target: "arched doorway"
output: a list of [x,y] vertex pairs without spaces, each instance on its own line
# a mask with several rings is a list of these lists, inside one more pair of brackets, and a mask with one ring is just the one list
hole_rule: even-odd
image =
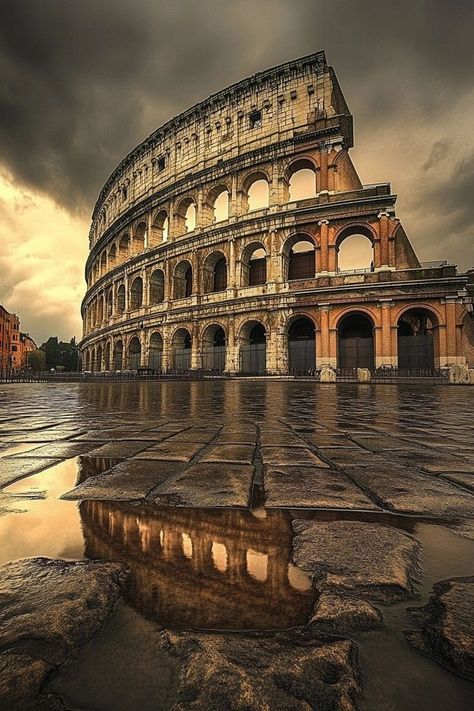
[[130,370],[136,370],[140,367],[141,355],[141,346],[139,338],[135,335],[130,341],[128,348],[128,366]]
[[173,368],[176,370],[183,370],[188,371],[191,367],[191,355],[192,341],[191,336],[186,329],[178,329],[174,335],[172,344],[173,356]]
[[203,336],[202,351],[202,365],[203,369],[221,372],[225,370],[226,350],[226,339],[224,329],[220,326],[209,326],[205,331]]
[[411,309],[402,314],[398,321],[397,337],[398,347],[398,368],[402,370],[422,370],[433,371],[435,366],[435,344],[434,333],[437,328],[437,321],[431,313],[423,309]]
[[123,362],[123,343],[120,339],[114,344],[113,357],[113,368],[116,370],[121,370]]
[[155,331],[151,336],[149,345],[148,368],[155,370],[162,370],[162,365],[163,341],[161,334]]
[[302,317],[294,320],[290,325],[288,332],[288,365],[289,373],[293,375],[306,375],[314,373],[316,366],[315,341],[315,329],[314,324],[308,317]]
[[359,313],[352,313],[343,318],[338,327],[338,367],[342,369],[365,368],[372,370],[374,369],[374,337],[373,333],[374,329],[372,321],[366,315]]
[[111,364],[111,343],[107,341],[105,348],[105,361],[104,366],[106,371],[110,370]]
[[266,370],[266,335],[264,326],[258,322],[249,322],[242,327],[240,355],[240,372],[247,374],[264,374]]

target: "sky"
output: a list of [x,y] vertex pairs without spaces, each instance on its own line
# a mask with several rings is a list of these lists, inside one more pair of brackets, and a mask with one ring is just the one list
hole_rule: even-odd
[[398,197],[397,212],[421,260],[447,259],[463,270],[474,266],[474,57],[471,34],[474,23],[473,0],[290,0],[17,0],[1,5],[0,20],[0,303],[21,316],[21,327],[41,343],[51,334],[67,340],[81,335],[80,303],[85,291],[84,273],[90,219],[95,199],[108,176],[125,155],[167,119],[230,84],[272,66],[323,49],[334,68],[354,118],[355,146],[351,153],[363,183],[390,181]]

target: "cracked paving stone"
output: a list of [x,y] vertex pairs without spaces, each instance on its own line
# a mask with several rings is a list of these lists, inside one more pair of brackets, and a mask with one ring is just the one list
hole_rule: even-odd
[[445,479],[452,483],[473,491],[474,493],[474,474],[464,473],[456,473],[452,473],[440,474],[440,478]]
[[127,501],[145,498],[152,489],[161,484],[176,472],[177,464],[131,459],[120,463],[110,469],[106,473],[90,477],[70,491],[63,494],[60,498],[79,500],[91,499],[106,500],[118,500]]
[[179,506],[209,507],[235,506],[248,507],[254,467],[240,464],[223,467],[221,463],[203,463],[193,464],[182,473],[165,482],[157,489],[155,503]]
[[329,590],[338,593],[378,602],[393,603],[413,596],[418,575],[418,558],[421,547],[419,543],[409,535],[389,526],[355,521],[307,521],[298,519],[293,521],[294,536],[293,541],[293,562],[313,578],[316,588],[321,592]]
[[189,462],[198,452],[202,450],[205,445],[203,443],[185,442],[176,442],[169,440],[165,440],[167,441],[151,447],[137,454],[133,459],[140,459],[168,461]]
[[462,676],[474,681],[474,576],[461,578],[452,578],[438,582],[433,587],[433,592],[426,606],[409,610],[413,619],[421,626],[421,630],[410,630],[405,633],[408,642],[419,651],[441,663]]
[[0,461],[0,488],[3,488],[16,481],[32,474],[37,473],[58,463],[60,463],[61,459],[40,458],[36,459],[32,457],[27,459],[20,459],[4,457]]
[[177,710],[192,709],[196,711],[221,711],[226,708],[235,711],[264,711],[279,710],[306,711],[311,708],[320,711],[355,711],[359,687],[354,643],[348,640],[329,641],[299,640],[296,634],[282,633],[273,637],[244,634],[239,635],[189,632],[175,632],[166,630],[161,633],[162,646],[183,661],[179,681]]
[[115,442],[110,442],[88,452],[88,456],[95,458],[102,458],[106,457],[119,458],[127,458],[139,453],[150,446],[150,441],[117,441]]
[[326,463],[314,454],[308,448],[302,447],[267,446],[261,449],[262,462],[266,465],[280,466],[291,465],[311,465],[324,468],[329,467]]
[[394,462],[407,465],[411,467],[420,468],[433,473],[458,472],[465,472],[474,474],[474,465],[472,461],[435,450],[420,449],[416,453],[412,450],[404,451],[398,450],[393,454],[386,451],[383,454],[384,458]]
[[344,446],[338,447],[322,447],[318,449],[319,453],[335,465],[340,467],[349,466],[367,466],[374,465],[378,463],[382,465],[384,461],[379,455],[372,453],[357,446],[352,447]]
[[0,708],[27,711],[54,708],[41,693],[41,687],[50,673],[64,663],[67,658],[96,634],[110,614],[117,599],[126,576],[126,568],[123,564],[93,561],[81,562],[69,562],[40,558],[32,558],[7,563],[0,566],[0,593],[2,600],[0,612]]
[[305,447],[305,442],[298,436],[295,433],[286,431],[282,432],[274,431],[276,432],[268,432],[261,432],[261,446],[264,447],[268,446]]
[[235,464],[251,464],[255,447],[253,446],[235,444],[221,444],[217,443],[210,448],[200,459],[200,461],[207,462],[219,462]]
[[299,466],[276,467],[268,466],[264,470],[265,507],[293,507],[332,508],[374,510],[380,510],[372,500],[362,492],[360,488],[344,475],[326,468],[309,467]]
[[47,458],[70,458],[87,453],[99,444],[98,442],[71,442],[58,443],[54,443],[39,447],[32,451],[27,451],[13,455],[17,458],[46,457]]
[[416,471],[386,464],[383,468],[375,467],[354,467],[349,469],[348,473],[353,480],[365,490],[371,492],[375,498],[383,507],[395,512],[439,516],[474,516],[474,497],[470,493],[459,488],[443,479]]
[[216,440],[216,444],[242,444],[255,445],[256,441],[256,432],[229,431],[227,432],[221,432]]
[[211,431],[207,430],[187,430],[175,434],[170,437],[169,441],[175,443],[173,442],[197,443],[208,444],[217,434],[218,430]]

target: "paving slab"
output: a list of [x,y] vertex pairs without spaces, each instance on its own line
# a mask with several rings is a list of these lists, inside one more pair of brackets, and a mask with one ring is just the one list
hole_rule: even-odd
[[115,441],[104,444],[99,447],[88,452],[88,456],[98,458],[109,457],[118,458],[122,457],[124,458],[131,457],[136,454],[143,451],[151,445],[150,441]]
[[176,472],[177,465],[170,463],[130,459],[114,466],[105,473],[90,477],[74,488],[61,496],[62,499],[86,500],[84,499],[130,501],[140,499],[144,499],[151,490],[162,483]]
[[249,503],[253,472],[253,466],[238,464],[230,464],[224,468],[221,463],[208,463],[202,462],[190,466],[182,473],[172,478],[157,488],[155,502],[174,506],[213,507],[232,506],[247,507]]
[[150,446],[144,451],[137,454],[134,458],[139,459],[166,461],[188,462],[196,456],[206,445],[202,443],[184,442],[173,442],[168,440],[157,445]]
[[18,459],[5,457],[0,460],[0,488],[3,488],[16,481],[55,465],[61,461],[60,459],[40,458]]
[[218,462],[234,464],[251,464],[252,462],[255,447],[251,445],[237,444],[214,444],[200,457],[200,461],[207,462]]
[[175,709],[192,709],[198,711],[221,711],[225,709],[240,711],[280,709],[290,711],[307,711],[314,708],[320,711],[355,711],[359,689],[355,659],[355,645],[349,640],[324,642],[311,640],[299,640],[296,635],[280,633],[279,638],[245,634],[235,635],[211,634],[192,632],[175,632],[166,630],[161,633],[162,646],[181,660],[182,664],[179,680],[179,699]]
[[269,508],[288,507],[296,508],[301,507],[370,510],[380,510],[380,508],[349,479],[344,474],[326,468],[299,466],[288,466],[284,467],[266,466],[264,472],[265,506]]
[[59,458],[70,458],[84,454],[96,448],[101,443],[97,442],[82,442],[66,441],[68,442],[53,443],[42,446],[31,451],[22,452],[14,455],[15,459],[36,457]]
[[411,609],[412,618],[419,623],[420,629],[406,632],[407,639],[410,644],[424,654],[432,658],[461,675],[474,681],[474,576],[461,578],[451,578],[434,584],[433,593],[426,607]]
[[261,455],[263,464],[276,466],[295,465],[311,465],[324,468],[328,466],[325,462],[318,457],[307,447],[302,447],[268,446],[261,449]]

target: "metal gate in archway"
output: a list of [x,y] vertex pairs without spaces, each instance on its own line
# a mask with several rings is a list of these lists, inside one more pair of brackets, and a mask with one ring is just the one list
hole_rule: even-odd
[[202,369],[220,372],[225,370],[226,349],[225,345],[221,346],[210,346],[202,349]]
[[266,343],[256,343],[241,346],[240,353],[240,372],[244,374],[251,374],[255,375],[264,374],[266,370]]
[[174,351],[173,356],[173,368],[176,370],[189,370],[191,367],[191,349],[189,348],[187,349],[178,349]]
[[339,352],[338,367],[341,369],[366,368],[370,370],[374,370],[374,349],[372,337],[364,337],[354,336],[356,337],[339,338]]
[[398,366],[399,370],[421,370],[434,371],[434,347],[433,336],[430,332],[429,334],[424,334],[405,336],[398,336]]
[[302,375],[309,375],[314,374],[316,366],[315,363],[315,341],[309,339],[305,340],[288,340],[288,369],[290,374],[295,376]]

